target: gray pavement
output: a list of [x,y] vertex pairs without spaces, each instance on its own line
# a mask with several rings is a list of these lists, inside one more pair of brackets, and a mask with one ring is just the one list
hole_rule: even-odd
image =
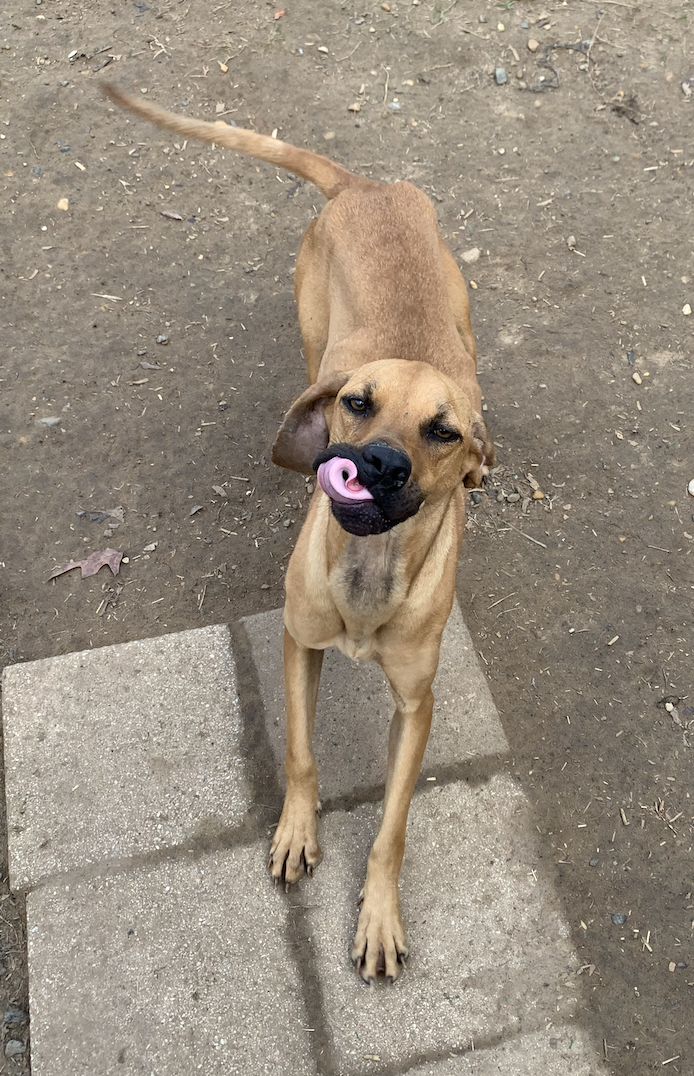
[[[287,894],[272,887],[265,865],[281,773],[283,707],[280,610],[243,621],[253,664],[252,677],[237,676],[228,629],[218,626],[11,667],[4,672],[3,701],[11,883],[27,893],[32,1069],[34,1076],[218,1073],[359,1074],[586,1076],[604,1071],[588,1037],[575,1021],[581,983],[566,924],[541,864],[530,807],[519,785],[503,771],[506,739],[457,606],[446,633],[436,689],[438,706],[419,790],[413,800],[400,890],[412,957],[394,987],[365,988],[350,966],[349,950],[369,846],[377,829],[390,705],[380,669],[327,655],[315,738],[326,810],[319,834],[325,858],[314,876]],[[253,681],[259,690],[265,716],[239,686]]]
[[240,715],[234,666],[227,627],[211,627],[7,667],[3,677],[3,711],[11,886],[23,890],[45,877],[105,861],[147,853],[178,844],[215,818],[227,826],[240,821],[250,804],[250,791],[239,751]]

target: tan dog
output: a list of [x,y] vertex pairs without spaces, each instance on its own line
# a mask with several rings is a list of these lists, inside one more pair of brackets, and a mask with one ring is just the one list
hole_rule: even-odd
[[290,170],[315,184],[330,201],[305,233],[296,265],[295,290],[311,385],[288,411],[273,450],[274,462],[306,474],[318,469],[319,483],[287,571],[284,658],[287,714],[286,801],[272,843],[269,865],[274,878],[291,885],[322,858],[317,838],[318,776],[311,744],[323,650],[334,645],[352,658],[374,658],[388,677],[397,707],[391,724],[382,825],[370,854],[352,958],[366,981],[373,981],[380,970],[393,981],[408,953],[399,909],[398,880],[404,849],[407,815],[429,733],[441,636],[453,603],[457,557],[464,531],[465,485],[477,485],[495,453],[480,414],[481,395],[476,378],[476,354],[464,281],[438,233],[434,210],[426,196],[407,182],[384,185],[357,177],[323,157],[227,124],[192,121],[106,86],[110,99],[169,130],[247,153]]

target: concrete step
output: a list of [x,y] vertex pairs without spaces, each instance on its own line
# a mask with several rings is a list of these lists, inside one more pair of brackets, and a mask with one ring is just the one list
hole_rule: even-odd
[[241,820],[249,805],[249,789],[239,753],[240,713],[228,628],[219,625],[7,667],[3,675],[3,711],[10,876],[12,889],[26,889],[47,875],[81,869],[102,861],[145,854],[181,844],[214,817],[227,826]]
[[[327,655],[316,734],[324,797],[331,806],[319,826],[324,860],[314,876],[288,894],[273,888],[266,868],[270,829],[258,820],[280,775],[282,746],[281,611],[244,621],[255,665],[251,675],[265,705],[266,775],[257,758],[243,758],[243,706],[227,628],[214,627],[12,667],[3,676],[3,706],[12,884],[27,891],[33,1076],[223,1073],[352,1076],[367,1072],[536,1076],[598,1073],[590,1041],[572,1022],[579,981],[566,925],[541,866],[528,805],[520,787],[502,771],[506,739],[458,610],[445,636],[437,687],[437,711],[424,773],[436,779],[414,797],[400,887],[412,958],[395,987],[368,990],[355,975],[348,959],[368,850],[380,817],[373,797],[382,781],[390,703],[380,670]],[[467,765],[482,759],[484,777]]]
[[380,808],[367,804],[350,812],[334,811],[324,820],[319,833],[325,857],[310,886],[305,887],[308,921],[339,1073],[373,1073],[372,1056],[379,1055],[389,1066],[408,1067],[416,1057],[464,1051],[472,1042],[485,1043],[545,1028],[547,1021],[563,1022],[574,1015],[577,991],[577,963],[564,922],[546,880],[533,836],[528,802],[516,782],[504,774],[476,786],[461,782],[415,794],[411,808],[401,880],[402,912],[412,956],[407,969],[392,989],[365,991],[357,976],[350,972],[349,956],[369,849],[380,825]]
[[490,1048],[472,1049],[466,1055],[420,1065],[408,1070],[407,1076],[602,1076],[606,1071],[605,1067],[595,1059],[588,1036],[575,1026],[559,1027],[510,1039]]
[[188,856],[120,873],[105,873],[91,880],[55,880],[27,894],[33,1076],[150,1076],[184,1076],[198,1072],[223,1076],[285,1072],[305,1076],[315,1073],[300,977],[291,953],[291,905],[269,884],[265,865],[267,846],[265,841],[198,858]]

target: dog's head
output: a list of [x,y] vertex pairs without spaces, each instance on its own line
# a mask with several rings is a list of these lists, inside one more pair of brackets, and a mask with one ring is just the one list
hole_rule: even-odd
[[320,484],[331,499],[333,513],[343,529],[358,535],[381,533],[415,514],[424,502],[433,504],[446,498],[463,481],[467,487],[479,485],[486,467],[494,463],[494,449],[482,417],[475,413],[466,395],[450,378],[425,363],[399,360],[382,360],[365,365],[353,371],[335,374],[328,380],[311,385],[291,406],[273,447],[273,461],[279,465],[307,474],[317,471]]

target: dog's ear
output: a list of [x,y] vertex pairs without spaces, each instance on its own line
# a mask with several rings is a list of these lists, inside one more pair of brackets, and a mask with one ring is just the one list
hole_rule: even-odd
[[275,464],[308,475],[313,473],[313,459],[328,445],[329,432],[324,412],[324,406],[332,402],[351,376],[349,372],[338,372],[325,380],[314,383],[294,402],[285,417],[272,449],[272,459]]
[[484,420],[479,415],[473,420],[471,434],[472,432],[471,447],[466,460],[466,469],[463,481],[466,488],[474,488],[480,485],[484,476],[495,463],[495,449]]

